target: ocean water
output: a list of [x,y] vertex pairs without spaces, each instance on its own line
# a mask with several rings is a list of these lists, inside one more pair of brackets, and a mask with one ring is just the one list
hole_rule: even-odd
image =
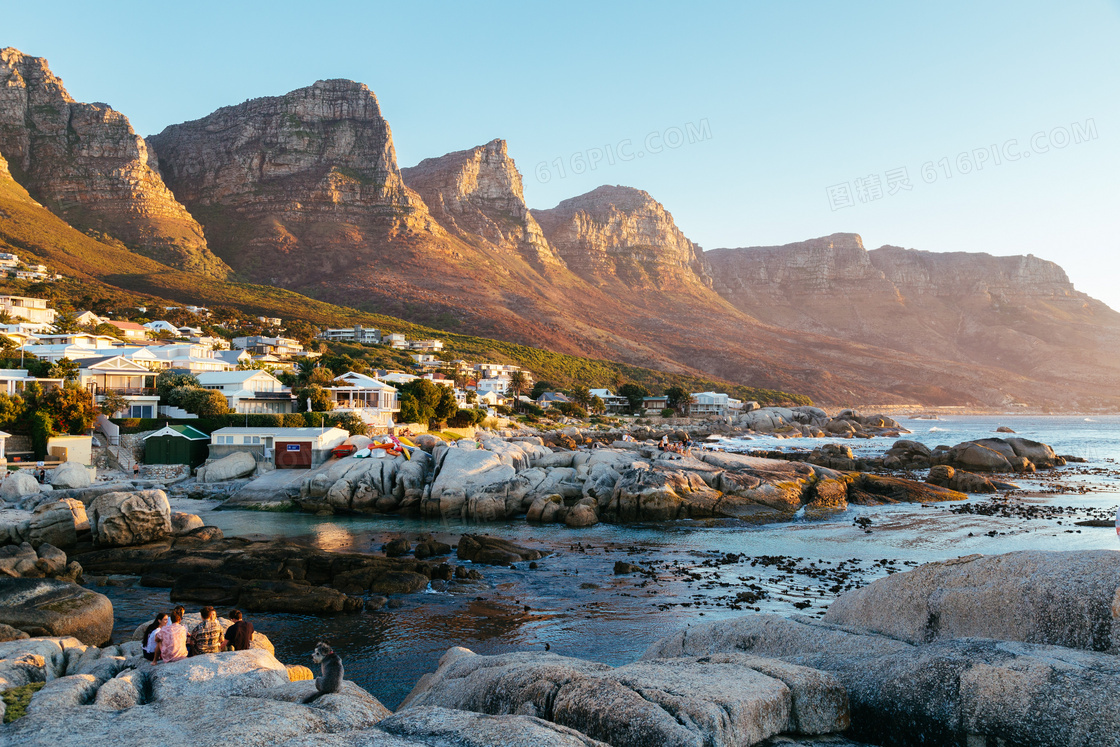
[[[1024,549],[1120,549],[1114,529],[1077,526],[1075,521],[1114,516],[1120,496],[1120,417],[1032,417],[1007,415],[899,421],[913,433],[905,437],[933,446],[992,436],[1000,424],[1013,428],[1017,435],[1051,444],[1057,452],[1090,460],[1017,481],[1024,491],[1001,503],[979,496],[958,503],[851,508],[828,519],[756,526],[728,520],[616,526],[604,524],[582,530],[529,525],[522,520],[482,525],[387,517],[339,517],[208,510],[205,503],[193,509],[228,535],[287,536],[326,550],[375,552],[390,537],[432,533],[453,545],[463,532],[492,534],[551,553],[532,571],[525,562],[514,569],[479,566],[484,581],[400,597],[400,607],[335,618],[263,613],[250,616],[258,630],[270,635],[283,662],[310,664],[310,651],[318,640],[329,640],[344,658],[347,676],[395,708],[423,673],[434,670],[440,654],[455,645],[486,654],[520,650],[544,650],[617,664],[635,660],[653,641],[684,626],[758,611],[820,615],[836,595],[881,576],[927,562],[976,553],[992,554]],[[118,637],[169,605],[166,589],[103,587],[115,604]],[[799,449],[838,439],[757,439],[723,442],[726,448]],[[845,440],[858,453],[882,453],[893,439]],[[646,574],[614,575],[617,560],[644,565]]]

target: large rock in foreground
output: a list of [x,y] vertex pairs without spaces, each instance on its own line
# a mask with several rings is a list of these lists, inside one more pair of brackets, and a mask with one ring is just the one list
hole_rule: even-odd
[[603,664],[547,654],[519,653],[487,657],[456,647],[445,654],[436,673],[423,677],[405,702],[405,706],[438,706],[498,715],[517,714],[530,715],[572,728],[617,747],[642,747],[646,745],[723,745],[754,744],[784,731],[817,734],[843,731],[848,725],[847,701],[842,687],[829,675],[786,663],[735,654],[643,662],[613,669]]
[[846,688],[851,706],[851,736],[868,742],[903,747],[926,745],[1004,744],[1037,747],[1115,747],[1120,727],[1120,712],[1114,706],[1120,696],[1120,657],[1053,646],[979,639],[961,639],[916,646],[873,633],[864,633],[803,618],[789,619],[771,615],[750,614],[731,620],[687,628],[652,645],[642,657],[644,661],[683,656],[705,656],[725,652],[770,657],[831,673]]
[[1101,651],[1120,649],[1120,622],[1113,619],[1111,604],[1120,586],[1120,553],[1103,550],[1066,552],[1022,551],[993,556],[974,555],[948,561],[927,564],[906,572],[884,577],[865,587],[846,593],[831,604],[824,621],[864,629],[913,643],[925,643],[939,639],[973,637],[1030,642]]
[[160,540],[170,535],[172,530],[170,506],[166,494],[161,490],[144,490],[133,493],[121,492],[107,493],[96,498],[90,505],[88,514],[94,543],[101,546],[130,546]]
[[113,609],[109,598],[74,584],[52,579],[6,578],[0,580],[0,622],[36,636],[71,636],[89,645],[102,645],[111,639],[113,626]]

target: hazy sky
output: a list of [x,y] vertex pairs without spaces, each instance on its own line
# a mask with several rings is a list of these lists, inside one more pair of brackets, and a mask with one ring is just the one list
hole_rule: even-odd
[[523,174],[530,207],[547,207],[606,183],[644,188],[669,209],[686,234],[706,248],[788,243],[840,231],[860,233],[869,249],[887,243],[925,250],[1033,254],[1062,263],[1078,288],[1120,307],[1120,3],[1082,0],[1062,2],[820,3],[510,3],[234,2],[175,4],[124,2],[18,3],[6,8],[0,43],[46,58],[77,100],[109,102],[143,135],[249,98],[279,94],[323,78],[342,77],[363,81],[375,91],[393,130],[401,166],[503,137]]

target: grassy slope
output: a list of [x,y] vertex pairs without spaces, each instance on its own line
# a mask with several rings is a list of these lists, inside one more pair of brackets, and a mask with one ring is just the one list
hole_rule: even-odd
[[[181,272],[130,251],[114,240],[101,241],[79,232],[30,199],[22,188],[7,176],[0,176],[0,251],[14,251],[26,259],[35,258],[72,279],[53,286],[53,293],[69,298],[113,296],[123,303],[168,303],[234,307],[251,314],[303,319],[318,326],[344,327],[359,324],[405,334],[411,338],[439,337],[445,344],[444,359],[462,358],[516,364],[531,370],[538,380],[547,380],[562,388],[581,383],[593,387],[614,387],[619,380],[638,382],[656,393],[676,384],[690,391],[717,390],[765,403],[791,402],[808,403],[807,397],[742,386],[719,380],[673,374],[609,361],[578,357],[517,344],[446,332],[390,317],[338,306],[274,287],[220,281]],[[13,293],[28,288],[26,284],[8,282],[7,286]]]

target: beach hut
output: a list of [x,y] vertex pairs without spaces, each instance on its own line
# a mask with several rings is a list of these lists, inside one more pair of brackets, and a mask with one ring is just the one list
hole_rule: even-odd
[[148,464],[188,464],[193,468],[202,464],[208,458],[210,435],[188,425],[169,425],[145,437],[144,442],[144,461]]

